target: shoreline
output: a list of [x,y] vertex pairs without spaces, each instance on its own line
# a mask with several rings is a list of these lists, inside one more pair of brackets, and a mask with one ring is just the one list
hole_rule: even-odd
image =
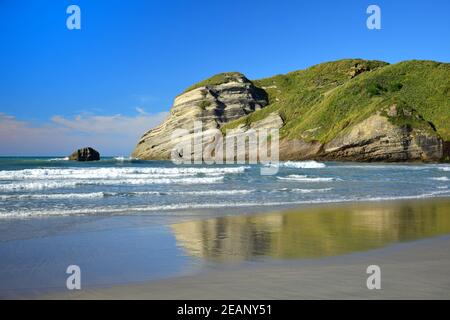
[[[62,291],[35,295],[36,299],[355,299],[450,299],[450,198],[432,198],[411,200],[358,203],[322,204],[318,206],[250,215],[223,217],[187,221],[173,224],[171,228],[180,246],[191,255],[214,264],[212,268],[201,268],[192,274],[171,276],[164,279],[132,282],[98,287],[89,287],[79,292]],[[253,256],[245,252],[239,254],[239,244],[233,243],[231,255],[225,250],[217,256],[207,254],[215,251],[214,247],[207,247],[210,240],[206,239],[202,249],[193,247],[198,239],[192,231],[200,225],[212,224],[221,220],[225,231],[224,238],[235,239],[247,236],[247,226],[261,225],[263,230],[274,224],[279,226],[278,215],[283,217],[284,228],[279,231],[281,236],[288,236],[286,243],[279,239],[275,241],[276,250],[264,252],[271,259],[262,259],[258,252]],[[391,220],[396,217],[398,208],[403,208],[405,216],[418,214],[417,218],[407,220],[409,228],[413,220],[421,221],[434,212],[435,218],[446,220],[434,221],[429,230],[421,223],[416,225],[426,229],[413,235],[395,225],[402,220]],[[366,267],[372,264],[380,265],[382,269],[382,290],[368,290],[366,286]],[[312,234],[299,241],[289,237],[293,230],[308,222],[308,228],[299,230],[303,233],[321,219],[331,219],[331,224],[319,225],[319,236]],[[343,229],[353,225],[352,232],[342,234],[337,216],[343,219]],[[322,234],[323,230],[338,225],[334,231]],[[312,247],[305,253],[299,244]],[[363,225],[359,217],[369,220],[369,225]],[[222,240],[221,247],[231,244],[229,240]],[[336,248],[316,254],[334,244]],[[208,233],[203,230],[199,234],[208,239]],[[238,254],[243,256],[236,260],[227,261]],[[398,229],[407,233],[399,238]],[[352,215],[356,215],[352,220],[346,221]],[[368,236],[368,229],[375,233]],[[349,217],[345,210],[353,212]],[[243,231],[232,231],[241,227]],[[248,244],[248,238],[241,243]],[[272,234],[278,229],[270,229]],[[217,237],[209,235],[213,241]],[[298,224],[293,219],[300,219]],[[265,245],[260,240],[258,245]],[[443,229],[437,230],[440,225]]]
[[[250,211],[244,211],[244,215],[252,215],[269,213],[274,212],[280,212],[304,208],[308,208],[359,204],[363,205],[373,203],[377,204],[386,203],[395,203],[421,201],[434,201],[442,199],[450,199],[450,189],[439,190],[434,193],[406,196],[350,199],[311,200],[288,202],[284,203],[250,204],[246,204],[239,206],[234,206],[230,204],[229,206],[221,205],[216,207],[207,205],[196,207],[190,207],[168,210],[164,212],[171,213],[200,212],[219,209],[219,214],[214,217],[219,217],[224,214],[220,209],[226,208],[228,210],[224,215],[233,215],[245,208],[250,209]],[[74,213],[47,215],[38,215],[28,216],[26,215],[18,217],[14,216],[11,217],[7,216],[0,217],[0,222],[4,221],[8,222],[38,219],[57,218],[84,217],[88,218],[103,217],[125,217],[130,216],[126,209],[121,209],[116,212],[108,210],[90,216],[85,209],[80,210],[81,213]],[[156,209],[150,209],[140,208],[136,213],[141,212],[144,214],[137,214],[137,216],[145,216],[151,213],[159,211]]]

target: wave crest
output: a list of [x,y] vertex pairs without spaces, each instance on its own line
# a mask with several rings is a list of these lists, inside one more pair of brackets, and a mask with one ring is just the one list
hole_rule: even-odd
[[278,179],[283,180],[297,181],[306,182],[328,182],[340,180],[339,178],[321,177],[310,177],[306,175],[298,175],[292,174],[294,175],[289,175],[286,177],[277,177]]
[[10,170],[0,171],[0,180],[36,180],[43,179],[47,180],[52,179],[109,179],[132,178],[136,179],[141,178],[151,178],[167,176],[192,176],[200,174],[215,176],[227,174],[237,174],[242,173],[250,167],[207,168],[184,167],[174,168],[167,168],[159,167],[143,168],[135,167],[123,168],[108,167],[104,168],[68,168],[58,169],[54,168],[48,169],[34,169]]
[[313,169],[320,168],[324,168],[327,166],[323,163],[322,163],[312,160],[308,161],[294,161],[280,162],[275,164],[271,164],[268,166],[281,167],[292,168]]

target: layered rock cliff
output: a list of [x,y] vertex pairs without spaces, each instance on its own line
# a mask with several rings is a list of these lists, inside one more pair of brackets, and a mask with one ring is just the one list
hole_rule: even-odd
[[431,160],[437,161],[443,158],[443,141],[428,122],[423,121],[423,128],[414,128],[408,125],[396,125],[387,117],[377,113],[351,128],[349,132],[342,133],[330,142],[323,146],[322,154],[323,158],[345,160],[368,161],[397,161],[420,160],[426,161]]
[[281,160],[315,159],[369,161],[437,161],[448,160],[450,151],[450,65],[428,61],[411,61],[390,65],[383,62],[351,59],[322,64],[288,74],[260,80],[251,81],[239,73],[228,73],[220,74],[194,85],[176,98],[169,116],[160,126],[145,133],[134,150],[133,156],[143,159],[169,159],[173,148],[181,139],[172,139],[171,134],[177,129],[186,129],[190,132],[183,139],[192,139],[194,121],[202,121],[204,132],[213,129],[221,129],[224,134],[231,129],[243,134],[261,128],[279,130],[280,136],[279,156]]
[[[202,130],[205,132],[210,129],[219,129],[226,123],[240,118],[254,111],[262,108],[268,104],[268,98],[265,91],[254,86],[253,83],[240,73],[226,73],[215,76],[221,80],[210,81],[198,86],[176,97],[168,118],[158,127],[150,130],[143,135],[131,156],[143,159],[169,159],[172,149],[178,140],[173,140],[171,136],[175,129],[187,129],[192,135],[194,128],[194,121],[202,121]],[[190,134],[183,139],[191,139]]]

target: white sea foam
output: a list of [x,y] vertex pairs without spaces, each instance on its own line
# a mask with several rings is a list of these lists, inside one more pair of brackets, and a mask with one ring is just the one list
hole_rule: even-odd
[[448,177],[442,176],[444,177],[441,177],[429,178],[436,181],[450,181],[450,179]]
[[131,179],[109,180],[74,180],[44,181],[20,182],[16,182],[5,184],[0,184],[0,191],[10,191],[33,190],[55,189],[64,188],[71,188],[84,185],[141,185],[164,184],[208,184],[219,183],[223,181],[223,176],[217,177],[203,177],[181,178],[142,179]]
[[95,185],[140,185],[163,184],[190,184],[194,185],[199,184],[210,184],[219,183],[223,181],[224,176],[219,176],[215,177],[208,177],[176,178],[168,178],[146,179],[132,179],[110,180],[103,180],[91,181],[93,180],[84,181],[78,184]]
[[123,162],[137,160],[136,158],[127,157],[121,156],[117,156],[119,157],[114,157],[115,160],[119,162]]
[[[268,192],[285,192],[304,193],[318,193],[330,191],[334,188],[323,188],[319,189],[315,188],[316,189],[311,189],[293,188],[294,189],[288,188],[282,188],[280,189],[269,191]],[[267,192],[268,191],[261,191],[263,192]]]
[[0,191],[4,191],[8,192],[12,191],[33,190],[55,189],[60,188],[69,188],[77,186],[78,182],[74,181],[40,181],[38,182],[17,182],[5,184],[0,184]]
[[105,196],[105,193],[101,192],[96,192],[92,193],[69,193],[47,194],[32,194],[10,195],[0,195],[0,199],[3,200],[16,199],[20,200],[25,199],[79,199],[101,198]]
[[249,194],[256,191],[257,190],[236,189],[238,190],[213,190],[193,191],[182,191],[175,194],[186,195],[228,195],[245,194]]
[[208,168],[202,167],[183,167],[165,168],[161,167],[145,168],[136,167],[122,168],[64,168],[11,170],[0,171],[0,180],[23,180],[27,179],[32,180],[43,179],[47,180],[52,179],[112,179],[131,178],[135,179],[142,178],[152,178],[166,176],[191,176],[199,174],[210,175],[214,176],[226,174],[237,174],[242,173],[249,167],[239,167]]
[[238,207],[278,205],[289,204],[295,204],[293,203],[272,202],[264,203],[241,202],[226,202],[222,203],[184,203],[154,206],[140,206],[106,207],[75,209],[59,210],[61,209],[39,210],[24,210],[0,211],[0,218],[21,218],[45,216],[57,216],[80,215],[113,214],[125,214],[143,212],[166,211],[175,211],[191,209],[208,209],[221,208]]
[[327,192],[332,190],[332,188],[313,189],[305,189],[295,188],[291,190],[292,192],[305,193],[310,193],[323,192]]
[[342,202],[382,201],[406,199],[414,199],[436,197],[441,195],[450,193],[449,189],[416,195],[404,196],[367,197],[332,198],[328,199],[320,199],[284,202],[232,202],[210,203],[183,203],[155,206],[136,206],[106,207],[100,207],[77,209],[69,209],[63,210],[59,209],[39,210],[29,209],[31,210],[0,210],[0,218],[23,218],[45,216],[89,215],[102,214],[126,214],[143,212],[166,211],[176,211],[194,209],[205,209],[241,207],[280,206],[291,206],[301,204],[337,203]]
[[141,192],[105,192],[104,195],[105,197],[110,196],[150,196],[148,195],[156,196],[167,195],[168,193],[156,191],[143,191]]
[[54,158],[47,160],[50,161],[68,161],[69,159],[69,157],[65,157],[63,158]]
[[315,161],[302,161],[298,162],[292,161],[289,161],[285,162],[280,162],[280,166],[284,167],[293,168],[323,168],[327,166],[323,163],[322,163]]
[[[223,196],[232,195],[244,195],[253,193],[258,191],[255,189],[233,189],[231,190],[209,190],[187,191],[145,191],[123,192],[103,192],[81,193],[56,193],[42,194],[38,193],[24,194],[18,194],[0,195],[0,200],[12,200],[35,199],[47,199],[51,200],[60,199],[84,199],[123,196],[121,197],[148,196],[166,196],[173,195],[171,196],[182,195],[198,196],[211,195]],[[262,190],[259,192],[284,192],[307,193],[318,193],[330,191],[333,189],[332,188],[312,189],[302,189],[296,188],[292,189],[288,188],[284,188],[276,190]]]
[[299,181],[304,182],[328,182],[332,181],[341,180],[337,178],[321,177],[309,177],[305,175],[298,175],[292,174],[294,175],[289,175],[286,177],[277,177],[278,179],[283,180]]
[[237,190],[210,190],[188,191],[143,191],[132,192],[118,193],[107,193],[104,195],[109,196],[119,195],[128,196],[138,196],[157,195],[161,196],[170,195],[190,195],[194,196],[201,195],[228,195],[245,194],[249,194],[257,190],[235,189]]
[[[450,190],[441,190],[439,191],[434,191],[417,195],[398,196],[390,197],[382,197],[362,198],[357,198],[356,201],[382,201],[391,200],[412,199],[416,199],[429,198],[438,196],[450,193]],[[355,201],[351,199],[350,199],[349,201]]]
[[320,168],[324,168],[327,166],[323,163],[318,162],[316,161],[313,160],[309,161],[293,161],[281,162],[274,164],[270,164],[267,166],[274,166],[290,168],[296,168],[311,169]]
[[[441,169],[447,167],[440,167],[433,164],[422,164],[418,165],[408,164],[398,164],[394,163],[390,164],[368,163],[366,164],[337,164],[332,166],[332,168],[341,169],[351,169],[374,170],[409,170],[413,171],[422,170],[432,170]],[[444,171],[448,171],[445,168]],[[448,167],[450,171],[450,167]]]

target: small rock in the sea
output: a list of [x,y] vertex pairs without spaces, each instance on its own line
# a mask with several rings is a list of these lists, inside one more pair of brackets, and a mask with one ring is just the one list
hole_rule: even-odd
[[69,156],[69,160],[82,161],[96,161],[100,160],[100,156],[99,152],[94,149],[90,147],[85,147],[87,148],[81,148],[74,152]]

